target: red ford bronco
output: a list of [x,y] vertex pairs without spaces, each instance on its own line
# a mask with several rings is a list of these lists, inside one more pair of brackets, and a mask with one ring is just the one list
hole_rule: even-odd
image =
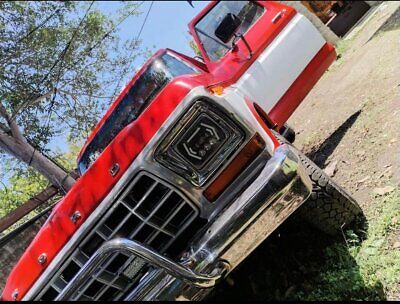
[[311,161],[292,146],[293,134],[285,123],[314,85],[335,59],[336,54],[332,45],[326,42],[310,21],[290,7],[269,1],[211,2],[189,25],[191,34],[201,53],[201,58],[192,58],[168,49],[158,51],[137,73],[121,93],[95,128],[78,156],[78,168],[81,176],[74,186],[56,206],[42,228],[10,274],[2,296],[3,300],[169,300],[184,299],[197,300],[205,298],[215,284],[233,270],[284,221],[296,210],[307,220],[327,233],[334,234],[351,221],[362,211],[352,198]]

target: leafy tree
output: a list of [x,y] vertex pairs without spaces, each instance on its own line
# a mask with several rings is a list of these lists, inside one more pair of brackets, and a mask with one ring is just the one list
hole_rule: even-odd
[[30,168],[29,168],[23,172],[14,173],[10,178],[8,182],[9,184],[4,186],[0,190],[0,217],[3,217],[13,210],[21,204],[28,200],[33,196],[38,193],[47,186],[48,182],[43,176],[39,174]]
[[[4,161],[3,164],[5,170],[13,172],[12,174],[8,179],[7,185],[4,184],[2,188],[0,188],[0,218],[3,217],[20,205],[25,202],[45,188],[49,186],[49,181],[42,176],[42,175],[26,165],[22,165],[13,169],[12,167],[16,162]],[[55,160],[65,168],[70,171],[74,169],[75,166],[76,156],[79,150],[79,146],[74,144],[69,144],[69,151],[66,153],[57,153]]]
[[189,46],[193,51],[196,56],[202,57],[202,54],[195,41],[194,40],[190,40],[189,42]]
[[70,139],[84,138],[106,106],[105,102],[113,99],[122,85],[121,80],[134,70],[127,68],[140,53],[139,46],[141,42],[134,38],[122,45],[116,33],[119,25],[130,16],[139,15],[139,5],[135,2],[125,3],[115,16],[108,16],[99,11],[94,2],[50,1],[0,1],[0,153],[7,154],[31,167],[46,178],[50,183],[68,191],[75,181],[68,173],[45,156],[49,151],[48,144],[57,136],[68,133]]

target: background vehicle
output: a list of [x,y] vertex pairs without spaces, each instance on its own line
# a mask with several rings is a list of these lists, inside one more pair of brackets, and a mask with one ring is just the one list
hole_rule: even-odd
[[205,297],[214,285],[237,266],[274,230],[309,198],[301,212],[316,225],[333,235],[362,211],[353,199],[283,137],[286,121],[335,58],[334,47],[326,42],[310,22],[292,8],[273,2],[232,2],[211,2],[188,26],[204,59],[197,60],[171,50],[160,50],[138,71],[95,128],[79,155],[78,164],[81,177],[58,205],[10,275],[2,297],[7,300],[34,299],[48,300],[61,299],[97,300],[102,299],[200,299]]

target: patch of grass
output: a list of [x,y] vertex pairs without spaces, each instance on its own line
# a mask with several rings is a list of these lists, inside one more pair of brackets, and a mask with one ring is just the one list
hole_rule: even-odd
[[345,40],[341,39],[336,45],[335,48],[337,56],[337,60],[332,64],[328,71],[333,71],[340,66],[343,62],[343,58],[346,53],[350,48],[354,40],[354,36],[353,38]]
[[351,44],[353,40],[354,39],[351,39],[347,40],[340,40],[337,44],[335,48],[338,56],[342,56],[344,54]]
[[326,261],[319,274],[310,283],[315,287],[309,292],[299,291],[291,298],[298,300],[378,300],[385,299],[387,294],[394,294],[400,283],[400,250],[393,247],[391,236],[399,232],[400,224],[400,191],[396,191],[381,198],[376,198],[376,204],[366,211],[369,226],[367,236],[363,241],[351,230],[346,231],[346,244],[335,243],[325,248],[324,253]]

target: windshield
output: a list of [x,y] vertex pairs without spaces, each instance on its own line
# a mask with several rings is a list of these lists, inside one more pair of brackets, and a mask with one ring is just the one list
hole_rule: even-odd
[[153,61],[139,77],[98,131],[96,135],[87,147],[81,157],[78,164],[79,171],[81,176],[98,157],[102,152],[117,135],[121,130],[137,118],[154,98],[173,78],[181,75],[199,73],[197,69],[185,62],[167,53],[165,53]]
[[232,13],[241,19],[241,24],[238,30],[238,33],[245,34],[250,27],[258,20],[264,11],[263,7],[252,2],[248,1],[220,1],[196,24],[195,29],[200,40],[210,60],[215,61],[219,60],[223,56],[230,50],[232,41],[225,43],[221,42],[214,34],[216,29],[223,19],[228,13]]

